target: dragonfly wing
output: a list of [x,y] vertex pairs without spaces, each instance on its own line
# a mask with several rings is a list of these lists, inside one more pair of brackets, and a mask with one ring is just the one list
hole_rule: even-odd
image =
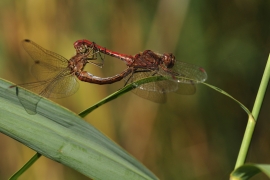
[[136,85],[136,81],[147,78],[147,77],[156,76],[160,76],[160,75],[155,73],[152,71],[140,72],[140,70],[136,71],[138,72],[135,72],[129,76],[124,78],[127,83],[133,83],[133,84],[138,87],[132,92],[139,96],[146,99],[153,101],[153,102],[162,103],[166,102],[166,95],[165,93],[169,92],[173,92],[177,90],[178,88],[178,83],[173,82],[168,80],[157,81],[146,83],[140,85]]
[[136,89],[132,91],[135,94],[145,99],[147,99],[153,102],[160,103],[165,103],[167,99],[166,94],[164,93],[160,93],[153,91],[149,91],[137,88]]
[[136,84],[136,81],[144,79],[148,77],[159,76],[161,75],[159,74],[158,74],[153,71],[145,71],[137,70],[129,76],[124,78],[124,80],[128,83],[132,83],[136,86],[138,86],[137,88],[144,90],[157,92],[160,93],[173,92],[177,90],[178,88],[178,84],[169,80],[163,80],[150,82],[139,85]]
[[[68,75],[66,76],[62,75],[62,77],[58,75],[58,78],[54,78],[46,80],[35,82],[9,87],[10,91],[15,91],[16,94],[20,102],[25,109],[29,114],[36,114],[36,109],[39,102],[42,97],[53,98],[61,98],[69,96],[73,94],[77,91],[79,87],[79,83],[75,77],[74,75]],[[25,89],[29,89],[37,94],[42,95],[40,96],[34,96]],[[18,88],[18,86],[19,86],[24,88]]]
[[31,74],[39,81],[40,81],[53,78],[59,74],[59,72],[65,71],[70,72],[70,69],[66,67],[65,68],[61,67],[57,67],[48,63],[41,61],[39,62],[34,64],[31,68]]
[[196,88],[195,84],[194,84],[178,83],[178,88],[175,92],[175,93],[183,95],[192,95],[196,93]]
[[164,70],[160,67],[159,73],[163,76],[173,81],[180,83],[191,84],[195,84],[203,82],[207,79],[207,75],[206,71],[202,68],[198,66],[191,64],[179,61],[176,61],[175,66],[174,64],[173,68],[168,68],[166,71]]
[[27,39],[21,42],[24,48],[30,56],[34,59],[35,63],[31,71],[34,76],[39,78],[37,79],[40,80],[48,79],[48,76],[51,72],[51,74],[55,74],[68,66],[68,60],[60,55],[53,52],[45,49],[40,46],[32,41]]
[[[150,86],[152,87],[152,85],[147,86],[146,87],[144,86],[152,83],[154,82],[144,84],[138,87],[134,90],[132,92],[141,97],[157,103],[164,103],[168,100],[167,99],[166,93],[169,92],[168,90],[167,92],[165,88],[163,92],[162,91],[156,92],[158,91],[149,91],[146,89]],[[174,92],[178,94],[185,95],[191,95],[195,93],[196,92],[196,88],[195,85],[186,84],[182,84],[170,82],[169,84],[171,87],[173,83],[175,87],[177,87],[178,88],[174,91],[170,91],[171,92]],[[160,87],[164,87],[164,84],[161,85],[160,83],[163,82],[168,82],[170,81],[160,81],[162,82],[157,82],[162,86]],[[157,84],[153,85],[156,86],[157,86]]]
[[[139,96],[157,103],[162,103],[166,102],[166,93],[170,92],[174,92],[178,94],[187,95],[191,95],[195,93],[196,89],[195,85],[191,80],[190,83],[180,83],[167,79],[169,80],[164,80],[151,82],[140,85],[138,85],[136,89],[132,92]],[[155,71],[150,71],[136,70],[138,71],[134,73],[129,76],[130,77],[125,77],[124,80],[128,83],[132,83],[136,85],[136,81],[143,79],[147,77],[155,76],[159,76],[162,74],[158,73],[153,72]],[[162,73],[168,76],[167,72]]]
[[44,97],[49,98],[62,98],[67,97],[75,93],[79,88],[79,83],[75,76],[71,74],[67,75],[60,74],[56,77],[41,81],[29,83],[18,85],[19,86],[29,90]]
[[40,93],[40,95],[45,97],[52,98],[62,98],[67,97],[74,94],[79,88],[79,83],[75,75],[70,74],[68,75],[61,74],[57,76],[57,78],[52,79],[48,84],[48,85],[44,87]]
[[[185,77],[183,78],[183,82],[185,82],[185,78],[191,79],[190,80],[194,83],[200,83],[206,81],[207,77],[207,73],[206,72],[202,67],[196,66],[196,65],[183,62],[177,60],[173,68],[171,69],[181,75],[181,77]],[[181,80],[180,81],[181,83]]]

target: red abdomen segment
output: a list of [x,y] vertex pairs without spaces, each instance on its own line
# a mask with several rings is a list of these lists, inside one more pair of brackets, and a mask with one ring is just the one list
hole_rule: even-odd
[[82,46],[86,46],[94,50],[99,51],[102,53],[106,54],[110,56],[115,57],[124,61],[125,61],[128,66],[132,64],[134,60],[134,57],[130,55],[123,54],[109,50],[104,47],[100,46],[93,42],[83,39],[84,40],[77,40],[74,44],[75,49],[77,48],[75,47]]
[[125,77],[132,72],[132,70],[131,68],[127,68],[126,70],[121,73],[111,77],[103,78],[96,76],[86,71],[81,71],[80,73],[76,74],[77,78],[82,81],[92,83],[101,85],[106,84],[110,84],[121,80]]

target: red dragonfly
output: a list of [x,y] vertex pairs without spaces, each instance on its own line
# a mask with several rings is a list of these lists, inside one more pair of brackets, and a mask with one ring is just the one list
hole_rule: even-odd
[[[77,79],[91,83],[100,84],[109,84],[118,81],[128,74],[131,73],[131,69],[128,69],[121,73],[111,77],[105,78],[101,78],[94,75],[88,72],[83,70],[87,63],[91,63],[96,65],[102,68],[102,63],[95,62],[91,60],[103,59],[101,58],[97,58],[98,52],[87,49],[84,51],[81,49],[77,51],[75,56],[68,60],[60,55],[53,52],[45,49],[30,40],[27,39],[22,42],[23,47],[34,60],[34,64],[31,69],[32,75],[38,80],[35,82],[18,85],[25,88],[30,90],[44,97],[51,98],[61,98],[69,96],[73,94],[77,91],[79,87],[79,83]],[[29,95],[24,89],[20,89],[15,85],[10,87],[11,89],[15,89],[19,100],[23,106],[29,114],[36,114],[37,105],[41,97],[29,97]]]
[[[124,78],[127,84],[132,83],[136,85],[136,81],[149,77],[154,76],[162,76],[166,78],[166,80],[146,83],[138,86],[133,92],[139,96],[155,102],[162,103],[166,101],[166,92],[175,92],[179,94],[187,94],[185,95],[194,94],[196,90],[195,84],[203,82],[207,79],[207,75],[206,71],[202,68],[198,66],[180,61],[176,61],[175,56],[170,53],[159,54],[150,50],[146,50],[142,53],[137,54],[133,56],[129,55],[121,54],[107,49],[94,43],[87,40],[79,40],[74,43],[74,47],[78,53],[80,52],[91,51],[95,53],[99,52],[119,59],[125,62],[128,67],[117,79],[110,79],[114,82],[119,81]],[[129,68],[128,74],[126,72]]]

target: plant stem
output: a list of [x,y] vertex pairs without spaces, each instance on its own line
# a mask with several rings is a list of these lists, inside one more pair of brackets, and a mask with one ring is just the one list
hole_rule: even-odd
[[102,105],[120,96],[143,84],[155,81],[159,81],[166,80],[166,78],[162,76],[153,76],[139,80],[134,83],[129,84],[124,87],[123,88],[108,96],[97,103],[90,107],[78,114],[79,116],[83,118],[84,117],[94,110],[101,106]]
[[252,116],[249,116],[248,122],[243,139],[238,156],[235,167],[235,169],[244,164],[248,151],[252,137],[253,133],[257,120],[260,110],[262,104],[269,80],[270,74],[270,54],[268,58],[268,59],[263,76],[261,82],[257,95],[253,108],[252,112]]
[[41,154],[37,153],[24,165],[24,166],[11,177],[10,176],[9,180],[15,180],[23,174],[26,170],[30,168],[32,164],[38,160],[40,158]]

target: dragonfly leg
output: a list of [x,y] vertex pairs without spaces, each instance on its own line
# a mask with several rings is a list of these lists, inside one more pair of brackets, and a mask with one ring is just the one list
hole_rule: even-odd
[[126,86],[132,76],[133,76],[134,72],[134,68],[130,68],[131,70],[131,74],[126,81],[124,85],[124,88]]
[[[101,68],[102,68],[102,67],[104,63],[105,56],[105,54],[103,58],[101,54],[101,53],[97,47],[96,48],[96,43],[92,42],[91,46],[86,46],[85,48],[87,49],[87,53],[89,53],[85,56],[87,57],[86,60],[90,63],[95,65]],[[90,60],[97,60],[100,59],[102,61],[100,62],[93,62]],[[99,58],[98,57],[99,55]]]

